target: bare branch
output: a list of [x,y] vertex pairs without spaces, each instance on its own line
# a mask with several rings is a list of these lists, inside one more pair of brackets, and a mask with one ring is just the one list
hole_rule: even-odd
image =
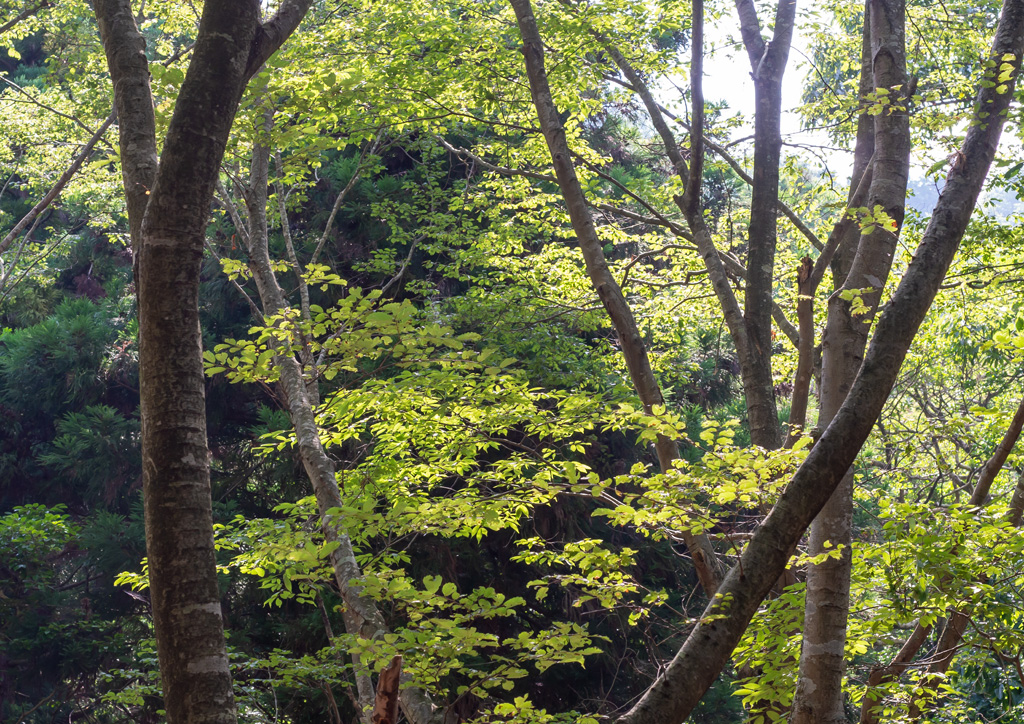
[[367,147],[362,150],[355,170],[352,176],[336,198],[322,234],[314,251],[310,258],[309,264],[315,264],[326,242],[338,211],[342,203],[356,183],[365,167],[364,162],[367,156],[373,154],[379,146],[382,133],[379,129],[377,138]]
[[74,159],[68,168],[44,196],[8,233],[0,242],[0,253],[6,251],[14,240],[42,211],[46,209],[67,185],[91,154],[96,144],[103,136],[114,120],[115,116],[112,112],[97,131],[93,135]]
[[0,34],[4,33],[16,26],[20,22],[34,15],[42,9],[50,7],[51,3],[47,0],[43,0],[34,5],[26,7],[17,16],[0,26]]

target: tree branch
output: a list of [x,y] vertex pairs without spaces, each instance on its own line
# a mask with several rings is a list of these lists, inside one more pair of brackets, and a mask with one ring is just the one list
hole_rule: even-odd
[[247,80],[257,73],[266,61],[275,53],[298,26],[312,5],[312,0],[283,0],[276,14],[269,20],[261,25],[258,30],[253,42],[246,68],[245,76]]
[[[654,408],[663,404],[663,397],[653,373],[648,355],[631,310],[609,269],[574,166],[558,110],[553,101],[544,65],[543,44],[537,26],[530,0],[511,0],[523,41],[523,52],[530,84],[532,97],[576,236],[591,280],[615,328],[633,385],[646,411],[652,415]],[[703,588],[712,597],[719,582],[719,563],[706,535],[686,532],[686,541]],[[668,472],[678,457],[678,449],[674,441],[659,435],[655,445],[662,470]]]
[[95,146],[113,122],[115,117],[113,111],[93,135],[73,160],[71,164],[38,203],[16,224],[0,242],[0,254],[6,251],[17,237],[41,212],[47,208],[60,193],[74,176],[89,157]]

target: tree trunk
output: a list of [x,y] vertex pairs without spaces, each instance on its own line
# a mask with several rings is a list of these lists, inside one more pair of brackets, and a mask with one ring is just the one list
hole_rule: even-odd
[[[300,361],[292,354],[280,354],[274,358],[290,419],[295,430],[298,453],[316,498],[321,529],[326,540],[338,544],[330,556],[334,578],[345,603],[344,620],[348,634],[371,638],[386,631],[384,619],[373,603],[362,596],[358,582],[361,574],[350,539],[343,533],[329,511],[341,508],[343,503],[337,483],[335,465],[322,444],[310,394],[315,382],[307,383]],[[254,146],[249,185],[244,193],[250,226],[243,228],[236,213],[231,213],[249,254],[251,268],[265,316],[269,320],[289,308],[289,304],[272,268],[267,221],[270,148],[258,145]],[[406,686],[398,695],[408,720],[414,724],[436,724],[444,720],[444,711],[435,707],[425,691],[418,687]],[[358,702],[362,709],[361,719],[370,722],[376,695],[369,674],[357,655],[353,655]],[[269,114],[262,132],[269,133],[272,127]],[[298,260],[290,252],[293,269],[298,275]],[[289,332],[283,329],[282,337],[287,339]]]
[[814,264],[809,257],[804,257],[797,271],[797,301],[796,306],[799,332],[797,369],[795,373],[791,399],[792,401],[788,423],[789,429],[786,446],[791,447],[806,431],[806,416],[814,364],[814,294],[812,273]]
[[[861,366],[871,323],[890,270],[898,231],[904,217],[910,150],[909,117],[905,109],[894,106],[908,104],[905,56],[904,6],[902,0],[870,0],[865,11],[865,36],[870,38],[870,65],[862,65],[862,71],[869,70],[873,88],[891,89],[891,105],[874,119],[872,175],[866,206],[872,209],[880,205],[896,225],[892,232],[875,224],[868,234],[860,234],[855,256],[838,292],[830,298],[824,339],[819,425],[829,424],[842,404]],[[793,724],[840,724],[846,721],[842,691],[852,555],[853,472],[848,472],[812,525],[808,553],[816,557],[830,548],[842,547],[839,556],[808,567],[804,633],[799,674],[792,719]],[[867,311],[855,312],[851,301],[840,296],[845,291],[860,297]]]
[[751,538],[738,563],[728,572],[714,599],[673,660],[631,710],[620,720],[625,724],[677,724],[684,721],[724,667],[755,611],[785,568],[792,547],[835,490],[867,438],[892,389],[908,349],[935,296],[960,243],[996,149],[1024,51],[1024,0],[1005,0],[990,59],[1011,64],[1010,79],[1004,86],[986,82],[979,92],[974,120],[932,215],[927,228],[904,277],[880,317],[864,362],[845,402],[796,473],[766,520]]
[[787,63],[795,19],[796,0],[780,0],[777,6],[772,40],[767,45],[763,39],[753,0],[737,0],[736,4],[744,43],[750,60],[755,93],[754,162],[744,300],[744,320],[755,354],[750,358],[748,374],[751,378],[749,385],[758,390],[747,404],[752,443],[767,449],[778,448],[782,441],[775,398],[771,363],[772,349],[771,329],[775,256],[777,242],[777,226],[781,146],[782,80]]
[[170,724],[234,723],[236,715],[226,651],[214,553],[205,416],[205,393],[198,309],[199,270],[212,191],[237,107],[248,78],[295,28],[309,7],[308,0],[285,3],[268,23],[261,26],[259,3],[209,0],[204,7],[192,59],[176,103],[157,167],[155,127],[144,42],[126,0],[97,0],[95,10],[114,87],[120,127],[122,169],[136,261],[139,326],[143,485],[152,608],[167,719]]

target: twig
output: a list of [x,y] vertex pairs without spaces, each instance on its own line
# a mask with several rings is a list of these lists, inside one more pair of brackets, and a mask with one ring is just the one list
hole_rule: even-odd
[[361,151],[360,159],[351,178],[336,198],[320,239],[310,259],[309,264],[315,264],[326,242],[338,211],[342,203],[357,181],[365,168],[364,163],[367,156],[374,153],[380,145],[383,130],[379,128],[377,136],[372,143]]

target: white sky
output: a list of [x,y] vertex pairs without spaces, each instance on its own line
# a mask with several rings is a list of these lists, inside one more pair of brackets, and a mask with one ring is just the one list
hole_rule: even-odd
[[[705,77],[704,93],[707,101],[727,101],[731,115],[738,113],[748,119],[748,128],[733,134],[736,138],[751,134],[754,111],[754,91],[747,54],[740,45],[729,44],[729,34],[738,42],[738,30],[734,16],[725,16],[720,30],[709,28],[706,36]],[[829,146],[829,140],[823,132],[802,131],[800,116],[790,109],[799,108],[805,75],[812,70],[803,55],[806,45],[798,15],[789,61],[783,79],[783,114],[781,122],[785,142]],[[827,158],[830,170],[839,180],[848,177],[852,166],[852,153],[840,150],[821,151]],[[822,161],[809,158],[811,165],[818,165]],[[790,148],[783,151],[791,153],[795,150]]]

